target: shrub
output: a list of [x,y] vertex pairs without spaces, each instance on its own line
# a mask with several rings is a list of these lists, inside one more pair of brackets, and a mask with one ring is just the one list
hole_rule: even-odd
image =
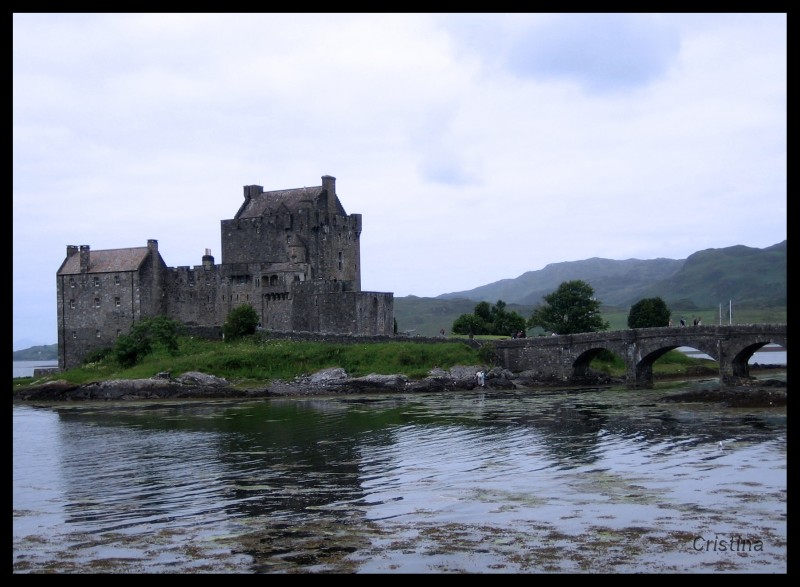
[[243,304],[231,310],[223,327],[223,334],[226,341],[234,341],[250,335],[254,334],[259,323],[259,318],[255,309],[250,304]]

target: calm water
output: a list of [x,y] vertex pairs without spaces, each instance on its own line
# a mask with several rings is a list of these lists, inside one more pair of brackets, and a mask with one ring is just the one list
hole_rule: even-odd
[[29,377],[33,376],[34,370],[35,368],[44,367],[58,367],[58,360],[37,360],[35,361],[13,361],[13,378],[22,377]]
[[575,572],[785,573],[787,569],[787,409],[722,409],[714,405],[665,403],[658,398],[677,389],[593,390],[362,396],[246,402],[74,403],[44,406],[13,405],[13,568],[16,573],[538,573]]

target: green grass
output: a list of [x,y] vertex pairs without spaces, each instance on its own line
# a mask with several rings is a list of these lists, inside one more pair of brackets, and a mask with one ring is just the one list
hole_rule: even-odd
[[[252,339],[233,342],[211,341],[187,337],[180,339],[178,353],[174,356],[163,350],[156,350],[133,368],[122,368],[111,358],[53,375],[12,379],[14,389],[55,380],[63,380],[76,385],[115,379],[144,379],[168,371],[174,378],[192,370],[224,378],[239,387],[257,387],[277,379],[288,380],[326,368],[341,367],[353,378],[371,374],[403,374],[412,379],[424,378],[433,367],[448,369],[456,365],[486,364],[477,350],[461,342],[443,343],[393,342],[349,344]],[[671,376],[690,375],[701,366],[715,367],[714,361],[691,358],[674,349],[661,357],[654,365],[654,376]],[[619,378],[626,374],[622,358],[612,355],[609,360],[595,359],[590,366],[594,369]]]
[[412,378],[424,378],[432,367],[447,369],[455,365],[482,363],[476,350],[460,342],[438,343],[393,342],[361,344],[337,344],[318,342],[296,342],[280,340],[243,340],[235,342],[210,341],[191,338],[181,338],[178,353],[174,356],[162,350],[156,350],[134,367],[122,368],[111,358],[43,378],[14,378],[14,388],[56,379],[78,384],[107,380],[148,378],[162,372],[170,372],[173,378],[192,370],[221,377],[242,385],[265,383],[277,379],[287,380],[331,367],[342,367],[350,376],[357,377],[372,374],[404,374]]
[[[787,323],[787,311],[785,307],[775,307],[777,308],[741,309],[734,308],[732,324],[782,324]],[[720,325],[719,307],[709,309],[682,311],[672,311],[673,324],[677,326],[681,317],[687,321],[687,325],[691,325],[694,317],[701,317],[703,325]],[[628,330],[627,321],[629,310],[614,310],[606,308],[601,311],[602,318],[610,323],[610,330]],[[723,313],[722,324],[728,326],[727,307],[722,307]]]

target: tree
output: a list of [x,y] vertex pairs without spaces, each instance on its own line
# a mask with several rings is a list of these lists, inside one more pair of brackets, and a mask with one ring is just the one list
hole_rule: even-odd
[[528,322],[529,327],[540,326],[546,330],[561,334],[569,334],[600,331],[609,329],[609,323],[603,320],[599,312],[600,302],[594,299],[594,290],[589,284],[581,280],[573,280],[561,283],[557,290],[543,298],[545,303],[535,308]]
[[629,328],[638,328],[661,327],[668,326],[671,313],[664,300],[659,297],[641,299],[631,307],[627,320],[627,324]]
[[463,314],[454,321],[452,328],[452,333],[461,334],[510,335],[526,328],[525,318],[516,312],[506,310],[507,303],[499,299],[493,307],[486,301],[480,302],[476,305],[472,314]]
[[489,328],[484,320],[475,314],[463,314],[454,321],[452,328],[452,332],[455,334],[469,334],[473,335],[486,334],[490,333]]
[[255,309],[250,304],[243,304],[232,309],[223,325],[223,334],[226,341],[230,341],[254,334],[259,323],[259,318]]
[[503,300],[499,300],[491,310],[491,320],[493,327],[493,334],[500,335],[507,335],[516,336],[517,332],[526,330],[526,323],[525,318],[516,312],[506,310],[507,305]]
[[164,316],[158,316],[142,319],[134,324],[129,333],[118,337],[113,350],[114,357],[121,366],[126,367],[134,366],[145,356],[151,353],[155,347],[161,347],[169,353],[174,355],[178,350],[178,337],[182,328],[181,323]]

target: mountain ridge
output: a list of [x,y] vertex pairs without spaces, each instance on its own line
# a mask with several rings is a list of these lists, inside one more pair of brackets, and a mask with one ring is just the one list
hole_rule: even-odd
[[[543,303],[544,296],[555,291],[562,282],[579,279],[589,283],[601,305],[604,314],[617,313],[617,327],[624,327],[624,318],[632,305],[641,299],[661,296],[676,316],[686,313],[688,318],[696,311],[726,307],[734,299],[737,307],[759,310],[753,314],[759,318],[784,315],[787,304],[787,240],[774,245],[761,249],[739,245],[725,248],[700,250],[684,259],[659,258],[650,260],[630,259],[620,261],[596,257],[584,260],[549,264],[541,270],[525,272],[517,278],[501,280],[469,290],[447,293],[431,298],[411,296],[395,298],[394,309],[399,331],[428,336],[436,335],[442,327],[448,332],[454,320],[463,313],[472,313],[476,304],[483,301],[493,304],[500,300],[506,302],[508,311],[515,311],[527,318],[535,306]],[[773,308],[779,311],[762,311]]]
[[[742,303],[758,305],[765,301],[786,304],[786,262],[787,240],[774,245],[761,249],[740,245],[724,248],[699,251],[682,260],[664,258],[615,260],[596,257],[584,260],[549,264],[540,270],[526,272],[516,278],[505,279],[468,290],[441,294],[434,299],[464,299],[493,302],[501,299],[507,303],[527,305],[541,303],[544,296],[556,290],[562,282],[578,279],[588,282],[594,290],[596,297],[606,306],[628,306],[645,297],[662,297],[668,304],[688,298],[698,305],[712,305],[735,296]],[[765,295],[764,287],[780,295]]]

